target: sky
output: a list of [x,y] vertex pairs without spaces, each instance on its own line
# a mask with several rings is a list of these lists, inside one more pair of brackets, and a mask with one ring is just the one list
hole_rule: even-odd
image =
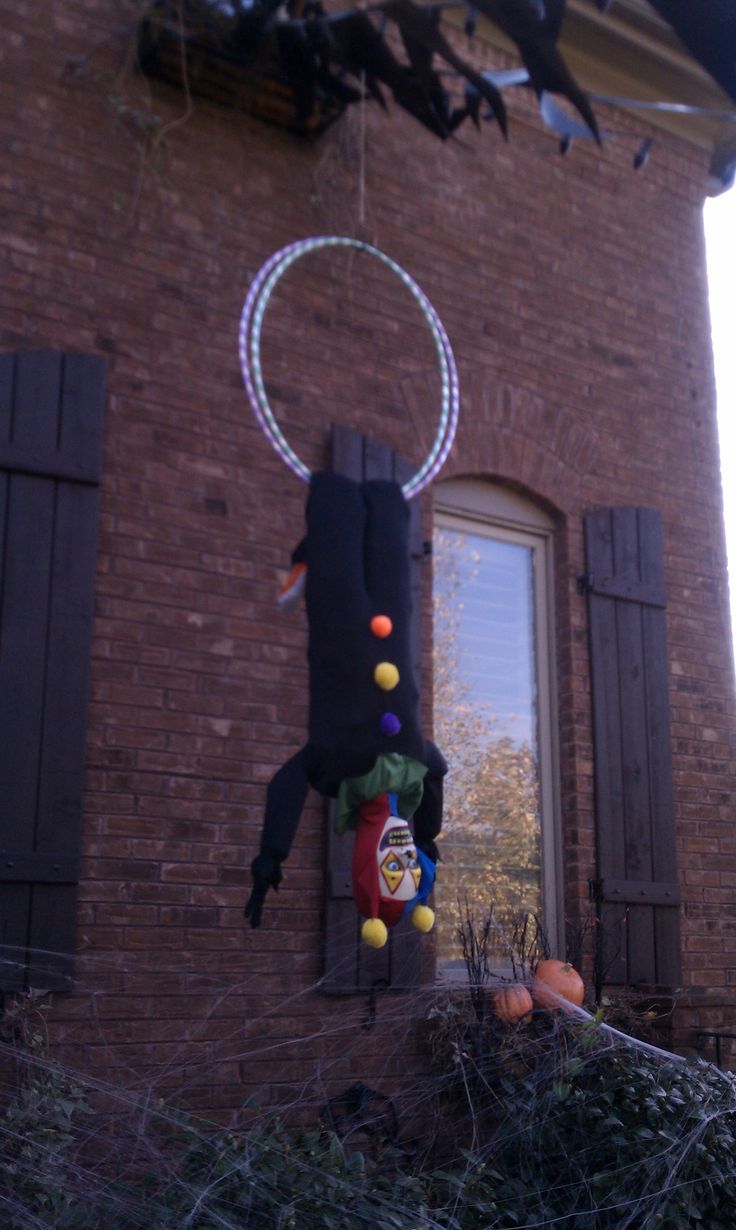
[[707,201],[705,208],[705,225],[708,259],[708,273],[714,355],[718,401],[718,413],[727,542],[729,557],[732,629],[736,629],[736,185],[729,192]]

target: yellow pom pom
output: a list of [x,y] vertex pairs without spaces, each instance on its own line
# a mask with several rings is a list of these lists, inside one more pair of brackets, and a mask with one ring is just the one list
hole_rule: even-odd
[[411,919],[413,926],[423,933],[428,933],[433,927],[435,919],[434,911],[429,907],[419,903],[412,912]]
[[379,918],[367,919],[363,924],[361,930],[361,936],[363,941],[369,946],[377,949],[383,947],[387,940],[388,932],[385,923]]
[[387,662],[381,662],[376,667],[374,671],[374,679],[377,685],[382,689],[386,691],[390,691],[396,687],[400,678],[398,669],[394,664]]

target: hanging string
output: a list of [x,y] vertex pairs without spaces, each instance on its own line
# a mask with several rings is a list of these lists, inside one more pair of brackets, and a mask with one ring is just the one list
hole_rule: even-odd
[[366,83],[365,70],[361,70],[360,80],[361,92],[359,138],[359,226],[361,235],[363,235],[365,224],[365,164],[366,142]]

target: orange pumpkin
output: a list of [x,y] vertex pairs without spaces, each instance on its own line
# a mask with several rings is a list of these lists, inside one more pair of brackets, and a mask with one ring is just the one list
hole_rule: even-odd
[[533,987],[534,1000],[542,1008],[566,1010],[566,1002],[581,1007],[584,996],[584,982],[577,972],[569,963],[558,960],[549,959],[540,962],[536,969]]
[[516,1024],[533,1010],[533,1000],[528,990],[522,983],[514,983],[496,992],[493,998],[493,1006],[495,1014],[503,1021],[509,1024]]

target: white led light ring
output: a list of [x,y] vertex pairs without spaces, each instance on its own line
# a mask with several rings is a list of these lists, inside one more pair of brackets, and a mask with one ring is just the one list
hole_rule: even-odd
[[451,447],[457,427],[459,408],[459,388],[456,365],[447,334],[437,313],[419,286],[396,262],[376,248],[361,241],[345,237],[324,236],[295,242],[273,254],[257,274],[246,296],[241,317],[239,336],[239,355],[247,395],[259,423],[271,444],[287,465],[304,481],[309,481],[312,473],[290,446],[277,423],[267,397],[260,359],[260,340],[266,306],[275,285],[291,264],[306,253],[326,247],[347,247],[361,250],[376,257],[396,274],[416,300],[429,326],[435,344],[440,368],[441,394],[440,420],[436,437],[427,457],[415,474],[401,488],[406,499],[415,495],[431,481],[442,467]]

